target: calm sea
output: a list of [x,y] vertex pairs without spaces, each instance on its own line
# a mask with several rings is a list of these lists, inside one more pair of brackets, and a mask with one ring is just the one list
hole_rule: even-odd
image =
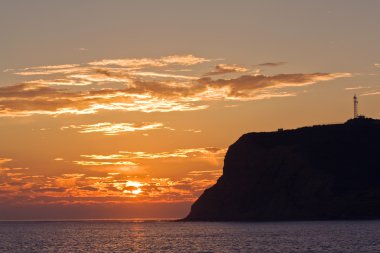
[[241,222],[219,223],[199,222],[190,223],[150,221],[141,222],[119,221],[81,221],[71,222],[65,221],[63,222],[0,222],[0,252],[123,252],[258,252],[262,253],[269,252],[300,252],[304,253],[311,252],[369,252],[373,253],[380,252],[380,221],[288,222],[255,223]]

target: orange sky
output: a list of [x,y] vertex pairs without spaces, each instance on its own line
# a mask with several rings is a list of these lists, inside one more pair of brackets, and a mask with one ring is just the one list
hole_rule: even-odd
[[[373,32],[380,20],[375,8],[380,6],[376,1],[367,1],[368,5],[347,1],[335,1],[329,6],[318,3],[307,5],[297,0],[285,5],[270,1],[218,1],[218,7],[198,1],[184,4],[173,1],[130,3],[93,1],[91,8],[84,2],[68,1],[64,4],[40,0],[32,4],[27,1],[0,3],[1,25],[5,40],[1,45],[0,80],[0,219],[153,218],[176,218],[185,216],[194,200],[221,175],[224,155],[229,145],[244,133],[252,131],[271,131],[280,128],[293,128],[305,125],[343,122],[352,116],[352,95],[358,93],[360,113],[379,119],[380,71],[379,35]],[[264,22],[263,17],[273,18]]]

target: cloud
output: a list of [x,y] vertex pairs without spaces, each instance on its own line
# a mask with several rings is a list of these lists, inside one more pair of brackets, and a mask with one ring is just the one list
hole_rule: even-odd
[[267,63],[263,63],[257,64],[257,66],[262,67],[275,67],[280,66],[286,64],[286,62],[265,62]]
[[359,95],[361,96],[367,96],[380,95],[380,91],[373,91],[375,92],[370,92]]
[[169,129],[161,123],[156,122],[150,123],[143,123],[139,124],[129,123],[117,123],[104,122],[100,123],[86,125],[73,125],[61,127],[61,130],[70,129],[79,129],[78,133],[102,133],[105,135],[119,135],[123,133],[130,132],[142,131],[162,129]]
[[147,159],[154,159],[177,158],[199,158],[208,159],[212,157],[216,157],[223,158],[225,154],[226,148],[208,147],[206,148],[199,148],[181,149],[177,149],[173,151],[169,152],[165,152],[151,153],[139,151],[140,152],[120,151],[116,154],[106,155],[80,155],[82,157],[94,160],[124,160]]
[[196,80],[199,78],[194,76],[190,76],[171,74],[162,73],[148,72],[132,72],[131,75],[134,76],[148,77],[163,78],[183,79],[188,80]]
[[[93,166],[101,168],[95,172],[88,170],[87,174],[79,173],[69,173],[58,175],[39,175],[22,168],[12,168],[0,169],[0,204],[10,202],[14,205],[26,204],[37,205],[48,205],[52,204],[63,205],[75,204],[122,203],[130,202],[137,203],[173,203],[187,201],[193,201],[202,193],[204,189],[212,185],[221,174],[221,169],[191,170],[180,177],[158,177],[142,173],[125,174],[129,171],[118,170],[118,166],[127,167],[135,167],[140,166],[135,161],[142,163],[147,160],[158,159],[169,159],[180,159],[201,160],[208,163],[211,158],[219,161],[217,167],[221,166],[226,149],[214,147],[201,148],[179,149],[168,152],[151,153],[147,152],[120,152],[112,155],[96,155],[82,156],[85,161],[74,162],[84,166]],[[0,163],[5,163],[12,160],[8,158],[1,158]],[[114,170],[105,169],[111,166]]]
[[147,203],[160,202],[174,203],[180,201],[193,201],[202,193],[204,189],[212,185],[221,174],[221,170],[193,170],[186,174],[182,178],[154,177],[148,175],[134,176],[117,173],[111,173],[101,176],[88,176],[81,174],[67,174],[56,176],[47,176],[41,175],[35,176],[27,175],[20,173],[0,173],[1,184],[0,185],[0,203],[11,201],[14,205],[25,204],[41,205],[54,204],[76,204],[80,203],[84,204],[105,203],[123,203],[130,201]]
[[61,187],[45,187],[47,188],[41,188],[33,190],[36,192],[65,192],[66,190],[65,188]]
[[[130,81],[130,76],[155,77],[194,80],[198,78],[196,77],[164,73],[160,73],[149,71],[136,71],[139,69],[150,66],[154,66],[158,67],[167,66],[171,64],[192,65],[203,62],[208,61],[207,59],[194,57],[189,55],[190,56],[171,56],[158,59],[145,59],[147,58],[128,60],[104,60],[100,62],[89,62],[90,66],[74,64],[70,64],[53,66],[43,66],[28,68],[17,70],[8,70],[8,72],[13,71],[15,75],[27,76],[66,75],[66,79],[64,78],[53,80],[37,80],[33,82],[43,81],[47,84],[56,85],[89,85],[89,82],[123,82]],[[113,65],[112,67],[108,67],[108,65]]]
[[73,64],[64,64],[66,65],[46,66],[40,66],[36,67],[26,68],[19,70],[15,70],[14,74],[22,76],[29,76],[42,75],[40,76],[48,75],[63,74],[67,74],[79,72],[84,70],[85,69],[79,66],[81,65]]
[[345,90],[355,90],[364,89],[371,88],[367,86],[356,86],[354,87],[346,87]]
[[0,165],[1,165],[7,162],[12,161],[12,159],[8,158],[1,158],[0,156]]
[[9,86],[0,88],[0,116],[28,116],[37,114],[44,115],[79,114],[93,114],[103,110],[154,112],[189,111],[206,109],[208,105],[199,105],[178,99],[165,97],[167,94],[159,94],[161,88],[168,90],[177,90],[171,86],[163,84],[159,87],[148,86],[144,86],[128,89],[105,89],[85,91],[71,91],[35,84],[18,84],[20,85]]
[[196,133],[200,133],[203,131],[199,129],[186,129],[183,131],[188,132]]
[[[213,76],[224,73],[240,73],[246,71],[245,68],[234,65],[219,64],[214,71],[208,72],[209,76],[193,75],[184,75],[161,70],[153,71],[141,70],[146,67],[189,66],[209,61],[208,59],[187,55],[180,56],[179,55],[156,58],[109,60],[103,60],[80,65],[76,64],[69,64],[53,66],[40,66],[13,71],[15,74],[28,75],[49,75],[48,79],[41,78],[10,86],[0,87],[0,117],[13,117],[37,115],[45,115],[58,116],[64,114],[80,115],[85,114],[94,114],[105,111],[142,112],[146,113],[157,112],[178,112],[202,110],[207,109],[211,101],[225,101],[232,100],[245,101],[298,95],[296,90],[288,91],[288,87],[299,87],[333,79],[352,76],[348,73],[313,73],[281,74],[266,76],[259,73],[242,75],[234,78],[212,78]],[[126,129],[128,125],[118,127]]]
[[45,70],[54,69],[65,69],[78,67],[81,65],[77,64],[64,64],[60,65],[49,65],[33,67],[29,68],[25,68],[25,70],[36,70],[47,69]]
[[127,173],[130,175],[141,175],[147,173],[150,169],[154,169],[157,165],[157,160],[159,160],[160,166],[165,166],[166,163],[166,168],[185,163],[194,163],[208,167],[218,167],[222,165],[222,162],[226,152],[225,148],[208,147],[205,148],[176,149],[176,150],[164,152],[125,151],[120,151],[113,154],[92,154],[80,155],[81,159],[72,162],[81,166],[85,166],[88,171],[107,172],[109,176],[116,176],[121,173]]
[[106,82],[117,83],[125,83],[132,82],[131,73],[130,74],[131,69],[121,68],[86,68],[79,72],[76,72],[72,73],[66,77],[72,79],[76,80],[80,80],[92,83]]
[[162,57],[158,59],[149,58],[129,59],[105,59],[103,60],[90,62],[89,65],[98,66],[105,66],[112,65],[117,66],[137,68],[150,67],[162,67],[170,65],[179,65],[188,66],[206,62],[210,61],[210,60],[203,58],[196,57],[190,54],[188,55],[174,55],[170,56]]
[[79,173],[73,173],[69,174],[63,174],[61,175],[65,178],[80,178],[85,176],[85,174]]
[[223,107],[229,108],[233,108],[241,106],[237,104],[231,104],[230,105],[226,105]]
[[219,75],[223,74],[234,73],[244,72],[248,71],[248,69],[237,65],[232,65],[220,64],[216,66],[215,65],[215,69],[203,75],[206,76]]
[[268,88],[276,88],[276,89],[288,87],[300,87],[316,83],[316,82],[333,80],[333,79],[352,76],[348,73],[321,73],[303,74],[299,73],[297,74],[280,74],[271,76],[259,75],[244,75],[237,78],[229,79],[217,79],[215,80],[208,77],[201,78],[199,82],[213,89],[225,91],[224,97],[231,99],[256,99],[261,96],[267,96],[272,97],[271,94],[275,96],[289,95],[289,93],[281,93],[269,92]]
[[196,171],[191,171],[187,174],[193,176],[202,176],[206,174],[211,175],[221,176],[222,172],[221,170],[194,170]]
[[74,163],[79,165],[86,166],[96,166],[112,165],[120,166],[118,165],[127,166],[137,166],[137,164],[129,161],[117,161],[113,162],[105,161],[74,161]]
[[98,191],[98,188],[97,188],[90,186],[84,186],[79,188],[80,190],[91,191]]
[[82,80],[64,79],[58,79],[48,80],[38,79],[40,80],[27,81],[26,84],[33,84],[47,86],[86,86],[92,84],[92,82],[86,80]]

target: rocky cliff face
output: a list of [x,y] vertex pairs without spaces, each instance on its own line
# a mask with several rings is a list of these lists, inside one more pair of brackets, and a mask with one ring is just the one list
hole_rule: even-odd
[[190,213],[184,220],[191,221],[230,221],[247,220],[252,221],[275,220],[351,219],[380,218],[380,121],[369,119],[354,119],[343,124],[307,127],[291,130],[263,133],[249,133],[244,135],[236,142],[229,147],[224,162],[223,174],[214,186],[206,190],[193,205]]

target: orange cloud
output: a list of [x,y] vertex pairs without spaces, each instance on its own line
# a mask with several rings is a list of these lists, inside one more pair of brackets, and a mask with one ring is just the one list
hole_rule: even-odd
[[296,91],[289,92],[285,88],[292,87],[300,87],[323,81],[352,76],[348,73],[280,74],[269,76],[259,74],[239,76],[235,78],[213,79],[209,76],[225,73],[234,73],[243,72],[248,69],[234,65],[219,64],[207,77],[178,75],[174,73],[145,71],[137,70],[144,67],[159,67],[171,65],[183,65],[188,66],[209,61],[204,58],[195,57],[191,55],[162,57],[157,59],[147,58],[137,59],[105,60],[89,63],[90,66],[69,65],[47,66],[23,69],[23,75],[28,75],[24,72],[56,75],[55,79],[49,80],[40,79],[28,81],[24,83],[0,88],[0,117],[8,117],[27,116],[39,114],[56,116],[64,114],[94,114],[104,110],[108,111],[161,112],[175,112],[201,110],[208,109],[210,101],[238,100],[242,101],[291,96],[297,95]]
[[200,133],[203,131],[199,129],[186,129],[183,131],[188,132],[196,133]]
[[7,162],[12,161],[12,159],[8,158],[0,158],[0,165],[1,165]]
[[152,95],[150,91],[144,88],[140,90],[134,89],[104,89],[92,91],[70,91],[48,87],[44,85],[28,84],[21,84],[19,85],[9,86],[0,88],[0,116],[28,116],[36,114],[54,115],[67,114],[94,114],[101,110],[135,111],[148,112],[192,111],[193,110],[201,110],[208,107],[205,105],[196,105],[192,103],[171,98],[160,97],[156,95]]
[[367,96],[380,95],[380,91],[373,91],[375,92],[370,92],[359,95],[361,96]]
[[281,74],[272,76],[256,75],[244,75],[237,78],[229,79],[220,79],[214,80],[208,77],[201,78],[199,82],[214,89],[224,89],[226,98],[239,100],[240,99],[257,99],[257,97],[264,96],[272,94],[276,95],[280,94],[268,89],[276,88],[276,89],[288,87],[300,87],[312,84],[321,81],[327,81],[339,78],[352,76],[348,73],[315,73],[311,74]]
[[189,76],[173,74],[162,73],[150,72],[143,72],[139,71],[141,72],[132,72],[131,75],[134,76],[148,77],[159,78],[168,78],[179,79],[192,80],[196,80],[199,78],[195,76]]
[[353,87],[346,87],[345,90],[354,90],[365,89],[372,88],[368,86],[355,86]]
[[79,165],[88,166],[97,166],[112,165],[116,165],[131,166],[135,166],[138,164],[128,161],[111,161],[113,162],[105,161],[75,161],[73,162]]
[[103,122],[99,123],[87,125],[73,125],[61,127],[61,130],[70,129],[70,128],[79,129],[79,133],[102,133],[105,135],[119,135],[123,133],[130,132],[142,131],[162,129],[173,129],[164,127],[162,123],[152,122],[154,123],[143,123],[139,124],[129,123],[117,123]]
[[215,65],[215,70],[209,72],[203,75],[206,76],[219,75],[224,74],[235,73],[244,72],[248,71],[248,69],[240,66],[234,65],[220,64],[216,66]]
[[216,179],[221,175],[221,170],[211,170],[207,171],[191,171],[185,177],[177,179],[151,177],[147,175],[133,176],[116,173],[109,173],[103,176],[89,176],[77,173],[71,174],[65,174],[58,176],[28,175],[24,173],[12,173],[0,171],[0,204],[4,201],[11,201],[15,205],[23,203],[34,204],[50,204],[55,203],[59,204],[80,203],[122,203],[130,201],[137,202],[163,202],[172,203],[186,201],[192,201],[199,196],[204,189],[215,183]]
[[81,66],[78,64],[65,64],[61,65],[54,65],[40,66],[28,68],[24,69],[27,70],[34,70],[38,69],[36,70],[45,69],[64,69],[77,67]]
[[43,76],[45,75],[66,74],[75,73],[83,70],[83,68],[76,64],[72,64],[74,65],[67,65],[47,66],[43,66],[37,67],[27,68],[20,70],[15,70],[15,74],[17,75],[24,76],[34,76],[39,75]]
[[108,59],[97,61],[91,62],[88,64],[96,66],[103,66],[112,65],[119,66],[136,68],[151,67],[162,67],[167,66],[171,64],[176,65],[181,65],[188,66],[197,64],[210,61],[208,59],[196,57],[192,55],[174,55],[172,56],[162,57],[158,59],[147,58],[133,59]]
[[215,157],[222,158],[224,157],[226,150],[225,148],[208,147],[206,148],[178,149],[171,152],[165,152],[151,153],[139,151],[140,152],[120,151],[116,154],[106,155],[80,155],[83,157],[95,160],[123,160],[146,159],[154,159],[177,158],[200,158],[207,159]]
[[58,79],[48,80],[38,79],[40,80],[36,80],[25,82],[27,84],[31,84],[45,86],[86,86],[92,84],[92,82],[86,80],[82,80],[64,79]]

